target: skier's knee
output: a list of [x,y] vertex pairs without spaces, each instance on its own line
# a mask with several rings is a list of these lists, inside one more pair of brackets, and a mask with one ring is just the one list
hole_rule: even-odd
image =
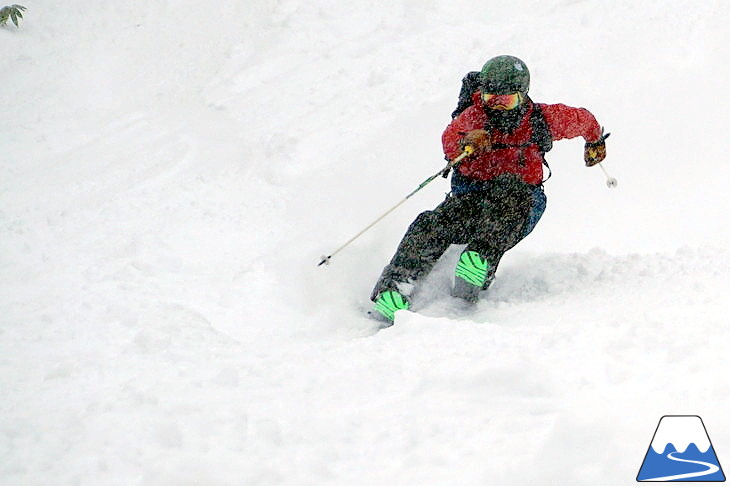
[[413,222],[410,229],[416,231],[420,233],[426,231],[432,231],[438,223],[437,218],[434,212],[429,210],[430,211],[425,211],[419,214]]

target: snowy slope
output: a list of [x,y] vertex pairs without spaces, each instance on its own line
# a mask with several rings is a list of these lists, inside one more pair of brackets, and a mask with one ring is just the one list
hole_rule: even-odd
[[[7,485],[470,484],[617,484],[633,482],[659,417],[669,413],[702,415],[721,463],[730,450],[729,381],[723,374],[730,339],[726,307],[730,283],[730,230],[727,223],[727,36],[730,6],[726,1],[604,2],[585,0],[488,2],[444,1],[307,2],[302,0],[225,2],[203,9],[199,2],[150,0],[101,4],[53,0],[29,4],[20,28],[0,28],[3,99],[0,174],[0,481]],[[549,209],[533,234],[505,257],[489,295],[471,309],[447,297],[457,247],[451,250],[423,284],[415,313],[399,313],[395,326],[378,332],[375,323],[363,317],[371,287],[414,215],[440,201],[448,185],[440,178],[322,268],[316,263],[443,166],[439,137],[456,102],[461,76],[502,52],[521,56],[532,70],[532,99],[588,107],[611,133],[606,166],[620,186],[609,192],[600,170],[583,168],[581,140],[560,141],[548,156],[554,175],[546,186]]]

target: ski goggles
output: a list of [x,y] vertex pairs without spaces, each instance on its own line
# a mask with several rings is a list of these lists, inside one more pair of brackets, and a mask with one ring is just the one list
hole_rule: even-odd
[[494,94],[482,93],[482,99],[488,108],[499,110],[510,110],[514,109],[520,105],[524,99],[521,93],[518,92],[510,94]]

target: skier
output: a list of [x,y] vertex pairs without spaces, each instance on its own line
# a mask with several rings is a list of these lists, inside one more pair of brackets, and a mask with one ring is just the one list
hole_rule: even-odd
[[463,80],[458,106],[442,136],[443,151],[450,162],[464,152],[470,154],[454,168],[451,178],[451,192],[434,210],[421,213],[409,227],[390,262],[384,269],[372,292],[371,298],[379,315],[392,322],[396,311],[409,308],[414,284],[428,272],[451,244],[466,244],[455,267],[455,281],[452,294],[469,302],[476,302],[480,292],[489,286],[502,256],[532,231],[546,208],[546,197],[543,190],[543,174],[544,154],[552,148],[552,141],[582,136],[585,141],[584,159],[586,166],[591,167],[603,161],[606,155],[605,134],[589,110],[558,104],[534,103],[528,96],[530,74],[524,62],[513,56],[501,55],[488,60],[480,71],[467,74]]

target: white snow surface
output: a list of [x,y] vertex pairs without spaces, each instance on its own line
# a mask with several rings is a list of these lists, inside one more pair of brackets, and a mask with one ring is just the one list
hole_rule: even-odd
[[[608,485],[633,483],[659,417],[670,413],[702,416],[721,460],[730,453],[730,382],[727,377],[730,232],[728,225],[728,78],[730,1],[616,1],[312,0],[89,2],[50,0],[30,3],[20,26],[0,27],[2,86],[0,181],[0,483],[4,485],[445,485],[521,484]],[[455,105],[462,76],[498,53],[523,58],[532,73],[531,96],[535,101],[588,107],[611,134],[605,167],[620,185],[608,191],[601,170],[582,166],[582,139],[557,142],[549,155],[548,210],[535,232],[505,256],[492,289],[471,309],[447,296],[459,247],[452,248],[420,287],[413,312],[399,312],[394,326],[385,330],[364,316],[371,288],[413,217],[441,201],[449,183],[439,178],[321,268],[317,263],[444,165],[439,138]]]

